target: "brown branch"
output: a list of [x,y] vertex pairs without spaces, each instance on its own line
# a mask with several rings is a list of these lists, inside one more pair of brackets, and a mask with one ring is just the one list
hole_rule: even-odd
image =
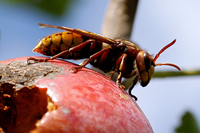
[[104,21],[102,27],[102,35],[113,39],[118,38],[125,39],[129,40],[130,38],[131,33],[134,20],[136,12],[138,0],[110,0],[110,2],[107,8]]

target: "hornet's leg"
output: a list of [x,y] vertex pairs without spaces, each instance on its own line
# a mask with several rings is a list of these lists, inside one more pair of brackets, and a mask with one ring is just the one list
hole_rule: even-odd
[[75,71],[74,72],[77,70],[79,70],[86,66],[86,65],[90,63],[90,61],[95,59],[103,54],[108,53],[109,53],[109,48],[105,48],[107,49],[102,49],[102,50],[90,56],[88,60],[83,61],[80,65],[81,66],[75,67],[74,67],[71,69]]
[[132,91],[134,87],[137,83],[139,79],[139,75],[136,75],[136,76],[133,81],[131,86],[129,87],[128,91],[129,95],[135,99],[136,102],[138,98],[130,92]]
[[121,83],[122,75],[123,77],[122,73],[124,70],[126,66],[126,64],[127,54],[123,54],[118,58],[122,60],[120,62],[119,68],[116,69],[119,69],[119,74],[117,78],[117,81],[116,82],[119,87],[123,89],[125,89],[125,88]]
[[[121,86],[121,80],[123,75],[122,74],[123,70],[124,72],[126,68],[126,64],[127,54],[123,54],[120,56],[121,60],[119,68],[119,75],[118,75],[116,83],[117,83],[119,87],[124,89],[125,88],[122,84]],[[135,99],[137,102],[137,97],[131,94],[131,92],[134,86],[135,86],[139,79],[138,70],[136,69],[134,70],[133,70],[131,74],[128,76],[135,76],[135,79],[134,79],[132,84],[130,88],[129,89],[129,95]]]

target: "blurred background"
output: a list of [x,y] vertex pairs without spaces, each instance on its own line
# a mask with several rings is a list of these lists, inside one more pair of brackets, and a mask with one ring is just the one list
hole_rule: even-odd
[[[38,23],[43,23],[78,28],[97,33],[101,33],[101,28],[107,6],[109,1],[105,0],[93,1],[95,0],[70,0],[72,1],[57,0],[58,4],[54,4],[52,0],[34,0],[27,2],[24,0],[0,0],[0,60],[2,60],[25,56],[42,56],[31,51],[41,39],[46,36],[57,32],[61,30],[51,28],[39,29]],[[160,56],[157,62],[167,62],[174,63],[181,67],[182,70],[191,70],[200,68],[200,15],[200,1],[178,0],[153,0],[149,1],[145,0],[140,0],[137,10],[131,40],[135,42],[143,49],[154,55],[164,46],[169,43],[174,39],[177,39],[177,42]],[[132,92],[140,99],[137,102],[147,117],[155,133],[170,133],[174,132],[175,128],[180,125],[182,116],[186,111],[190,111],[200,123],[200,76],[191,76],[187,77],[159,78],[153,78],[147,87],[143,88],[138,84]],[[176,71],[174,68],[165,66],[160,67],[156,67],[156,70],[172,70]],[[75,63],[79,63],[82,61],[78,61]]]

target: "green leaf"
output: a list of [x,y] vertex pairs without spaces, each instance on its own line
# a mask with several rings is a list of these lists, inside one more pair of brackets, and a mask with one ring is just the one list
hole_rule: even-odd
[[69,7],[69,3],[73,1],[71,0],[3,0],[1,1],[14,4],[18,4],[22,3],[27,4],[30,6],[34,6],[42,10],[47,12],[48,13],[59,16],[61,16],[67,8],[68,5]]
[[175,129],[175,132],[178,133],[199,133],[199,129],[198,124],[191,112],[187,111],[189,112],[187,112],[182,116],[181,125]]

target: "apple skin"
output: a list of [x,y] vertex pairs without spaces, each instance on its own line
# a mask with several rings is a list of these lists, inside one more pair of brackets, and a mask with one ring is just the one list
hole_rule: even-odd
[[[77,65],[61,60],[54,59],[56,60],[48,60],[47,64],[48,63],[63,68],[61,73],[54,75],[52,79],[47,77],[39,78],[33,86],[41,90],[46,90],[47,97],[49,97],[56,108],[48,110],[39,121],[36,122],[36,126],[32,133],[44,133],[48,132],[52,133],[55,132],[86,133],[98,132],[103,133],[143,133],[153,133],[153,131],[149,123],[149,122],[140,108],[137,104],[127,92],[119,88],[116,83],[111,80],[103,75],[90,69],[84,68],[75,73],[74,74],[71,70],[72,67],[76,67]],[[5,64],[14,61],[26,61],[28,57],[22,57],[0,62],[0,64]],[[45,57],[33,57],[36,58],[40,58],[45,59]],[[37,65],[42,63],[34,63]]]

